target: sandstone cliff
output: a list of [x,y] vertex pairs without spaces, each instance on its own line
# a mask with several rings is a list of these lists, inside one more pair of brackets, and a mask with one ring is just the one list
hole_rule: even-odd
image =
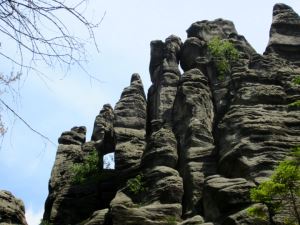
[[[57,225],[78,224],[97,225],[179,224],[183,225],[210,224],[234,225],[243,224],[268,224],[263,221],[255,220],[247,215],[246,211],[252,204],[249,197],[249,190],[269,176],[279,161],[283,160],[293,146],[300,144],[300,109],[290,108],[289,104],[300,99],[300,86],[293,84],[292,80],[300,74],[300,17],[289,7],[283,4],[276,4],[274,8],[269,43],[263,55],[258,54],[242,35],[238,34],[232,22],[222,19],[194,22],[187,31],[188,37],[184,42],[173,34],[164,41],[159,40],[151,42],[150,74],[152,83],[146,99],[141,79],[138,74],[133,74],[129,87],[125,88],[114,109],[109,105],[105,105],[96,118],[92,138],[87,143],[85,127],[74,127],[59,138],[59,147],[49,183],[49,194],[45,206],[44,221]],[[217,69],[208,51],[208,42],[215,37],[230,41],[239,52],[239,58],[233,63],[230,74],[221,79]],[[97,151],[99,159],[97,176],[85,182],[78,184],[72,182],[73,175],[72,164],[83,162],[92,151]],[[115,153],[115,170],[103,169],[103,156],[108,153]],[[132,182],[138,189],[131,189]]]
[[8,191],[0,190],[0,224],[3,225],[27,225],[27,223],[25,217],[25,209],[24,205],[22,201],[16,198]]

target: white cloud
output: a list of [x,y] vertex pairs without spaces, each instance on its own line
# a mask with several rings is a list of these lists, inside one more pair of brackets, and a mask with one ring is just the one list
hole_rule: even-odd
[[26,211],[26,214],[25,215],[28,225],[39,225],[41,221],[43,215],[43,211],[45,210],[41,209],[39,211],[35,211],[31,208],[33,207],[29,207]]

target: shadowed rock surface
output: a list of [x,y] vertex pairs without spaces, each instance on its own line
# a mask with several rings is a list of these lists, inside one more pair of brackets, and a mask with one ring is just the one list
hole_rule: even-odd
[[21,200],[16,198],[8,191],[0,190],[0,224],[3,225],[27,225],[27,223],[25,217],[25,209],[24,204]]
[[[149,70],[152,83],[146,99],[139,74],[133,74],[129,87],[125,88],[114,109],[109,105],[105,105],[96,118],[91,142],[85,142],[85,127],[76,127],[62,134],[49,184],[49,195],[46,201],[44,219],[56,225],[80,224],[84,225],[159,225],[241,225],[268,225],[267,221],[250,218],[246,210],[253,205],[249,195],[251,189],[270,176],[276,165],[288,155],[292,147],[300,144],[300,117],[299,108],[292,108],[288,104],[300,99],[300,85],[294,84],[293,80],[300,75],[300,44],[299,17],[290,7],[283,4],[276,4],[273,10],[273,20],[270,32],[270,41],[263,56],[258,54],[242,35],[238,33],[231,21],[220,19],[212,21],[200,21],[193,23],[187,31],[187,39],[183,42],[173,34],[164,41],[158,40],[150,42],[151,56]],[[208,43],[215,37],[228,41],[239,51],[239,58],[232,62],[228,73],[222,75],[208,49]],[[87,182],[75,185],[71,182],[74,175],[71,168],[74,163],[85,162],[87,156],[95,149],[99,155],[99,174]],[[108,153],[115,153],[115,170],[103,170],[103,156]],[[181,75],[179,64],[183,70]]]

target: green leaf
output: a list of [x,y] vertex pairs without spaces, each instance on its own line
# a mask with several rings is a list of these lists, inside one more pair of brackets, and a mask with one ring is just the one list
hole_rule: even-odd
[[292,81],[294,84],[299,85],[300,85],[300,76],[296,76],[298,77],[295,77]]
[[72,181],[75,184],[80,184],[93,177],[100,173],[100,169],[98,168],[99,164],[99,158],[98,154],[96,150],[93,150],[84,160],[82,163],[76,163],[73,165],[72,165],[71,169],[74,175]]
[[288,105],[289,107],[294,108],[300,108],[300,100],[298,100],[289,104]]
[[267,220],[268,216],[266,211],[263,206],[252,206],[254,207],[249,207],[247,210],[248,215],[254,217],[259,218],[263,220]]
[[143,175],[141,174],[137,175],[136,177],[132,178],[127,181],[127,187],[130,189],[128,190],[134,194],[137,194],[145,191],[144,182],[142,181],[143,179]]
[[218,74],[218,79],[220,80],[224,80],[225,76],[229,74],[231,70],[231,66],[232,62],[237,60],[239,57],[239,53],[238,51],[230,41],[226,40],[221,40],[220,38],[216,37],[211,39],[211,40],[208,44],[208,49],[211,55],[216,66],[216,67]]

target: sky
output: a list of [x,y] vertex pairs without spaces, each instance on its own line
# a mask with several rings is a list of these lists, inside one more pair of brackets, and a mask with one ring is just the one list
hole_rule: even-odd
[[[279,1],[267,0],[256,0],[246,1],[230,0],[226,1],[214,0],[190,0],[186,1],[172,0],[154,0],[150,1],[136,0],[89,0],[87,15],[99,20],[105,15],[99,27],[95,32],[99,51],[98,53],[93,45],[87,45],[89,62],[85,66],[86,70],[100,81],[93,81],[81,70],[77,67],[72,68],[67,76],[58,69],[52,69],[42,66],[41,70],[52,79],[45,82],[36,75],[29,73],[20,88],[18,100],[10,100],[9,96],[0,96],[6,99],[12,108],[35,129],[44,134],[55,143],[62,132],[69,130],[74,126],[84,125],[88,130],[87,137],[89,141],[92,132],[94,120],[104,104],[110,103],[113,107],[118,100],[123,89],[129,85],[131,74],[137,73],[141,75],[146,92],[150,85],[149,72],[148,72],[150,57],[150,41],[159,39],[163,40],[173,33],[178,36],[184,41],[186,37],[186,31],[193,22],[221,18],[228,19],[233,21],[239,34],[244,35],[250,44],[255,48],[258,53],[263,53],[268,42],[269,31],[272,19],[272,7]],[[48,183],[56,152],[57,146],[47,142],[30,130],[19,120],[4,110],[3,115],[8,130],[2,142],[0,153],[0,189],[9,190],[17,197],[22,199],[25,203],[27,220],[30,225],[38,225],[44,211],[44,205],[48,192]],[[282,0],[281,2],[290,5],[299,15],[300,11],[300,2],[296,0]],[[72,31],[80,36],[84,31],[75,24],[70,24]],[[8,72],[12,68],[2,64],[0,68],[1,72]]]

